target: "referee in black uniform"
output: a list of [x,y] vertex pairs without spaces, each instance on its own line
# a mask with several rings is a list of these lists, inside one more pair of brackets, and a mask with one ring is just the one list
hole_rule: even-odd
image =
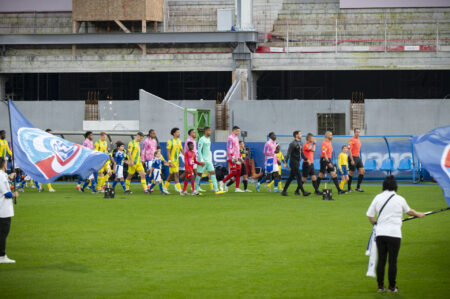
[[302,145],[301,141],[302,135],[301,131],[297,130],[293,132],[294,140],[290,143],[286,157],[286,163],[289,163],[290,174],[287,180],[283,190],[281,193],[282,196],[287,196],[287,190],[290,184],[295,177],[297,181],[297,188],[294,194],[296,195],[300,195],[299,190],[303,191],[302,192],[303,196],[307,196],[311,194],[310,192],[306,192],[303,188],[302,178],[300,172],[300,161],[302,158],[306,160],[307,159],[304,154],[302,150]]

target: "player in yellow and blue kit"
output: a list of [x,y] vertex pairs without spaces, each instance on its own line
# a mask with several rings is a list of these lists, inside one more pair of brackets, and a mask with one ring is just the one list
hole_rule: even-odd
[[144,168],[143,164],[141,160],[141,148],[140,143],[143,139],[145,135],[141,132],[138,132],[134,140],[130,141],[128,145],[128,159],[129,157],[128,164],[129,164],[128,169],[128,176],[125,183],[127,190],[130,190],[131,179],[137,171],[140,177],[140,181],[145,193],[148,193],[148,189],[147,187]]
[[348,147],[347,145],[343,145],[342,147],[342,151],[339,155],[338,160],[338,164],[339,170],[341,174],[341,181],[340,186],[341,190],[345,190],[343,188],[345,184],[349,179],[348,174],[348,157],[347,153],[348,151]]
[[171,131],[172,138],[167,141],[167,152],[169,168],[169,176],[166,181],[164,188],[166,192],[170,185],[170,181],[175,180],[176,192],[182,192],[179,180],[179,162],[180,152],[184,157],[184,152],[180,138],[180,132],[179,128],[173,128]]
[[11,157],[12,157],[12,153],[11,151],[8,143],[6,139],[5,141],[6,136],[6,132],[3,130],[1,130],[0,133],[0,157],[5,158],[6,161],[6,158],[7,154]]
[[[98,172],[98,190],[102,192],[104,185],[105,187],[105,183],[111,174],[111,171],[110,160],[107,160],[105,164],[103,166]],[[100,139],[95,142],[94,147],[95,150],[100,152],[109,154],[107,140],[106,142],[107,135],[105,132],[101,132],[100,135]],[[105,174],[106,171],[106,176]]]

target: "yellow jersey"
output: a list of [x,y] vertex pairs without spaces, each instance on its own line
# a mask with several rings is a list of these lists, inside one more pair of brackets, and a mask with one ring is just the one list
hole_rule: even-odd
[[108,145],[106,141],[97,140],[95,143],[95,150],[103,153],[108,153]]
[[342,171],[342,166],[347,166],[348,169],[348,155],[346,153],[342,152],[341,152],[338,157],[338,165],[340,170]]
[[179,156],[182,149],[182,143],[180,139],[173,139],[173,138],[167,141],[167,152],[168,158],[171,162],[176,163],[178,163]]
[[281,162],[280,163],[284,161],[284,157],[282,152],[280,150],[280,152],[276,154],[277,160]]
[[140,142],[138,142],[134,140],[133,140],[129,142],[128,147],[129,156],[131,156],[131,161],[132,161],[134,165],[142,164],[141,159],[141,149]]
[[7,141],[5,140],[0,140],[0,157],[1,157],[5,158],[7,153],[11,156],[12,156],[12,153],[9,147],[9,145]]

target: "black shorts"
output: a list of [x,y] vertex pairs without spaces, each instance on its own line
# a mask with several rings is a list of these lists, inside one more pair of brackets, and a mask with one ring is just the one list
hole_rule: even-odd
[[307,176],[311,176],[315,175],[314,170],[314,165],[313,163],[309,164],[308,162],[303,162],[302,167],[302,177],[307,178],[309,177]]
[[243,164],[242,162],[241,171],[241,176],[247,175],[247,171],[245,161]]
[[362,161],[360,157],[353,157],[353,159],[355,163],[355,165],[352,165],[350,157],[348,160],[349,168],[350,171],[355,171],[357,169],[364,168]]
[[331,162],[327,162],[324,158],[320,158],[320,172],[324,174],[328,172],[328,173],[335,172],[335,170],[334,166],[330,168],[328,164]]

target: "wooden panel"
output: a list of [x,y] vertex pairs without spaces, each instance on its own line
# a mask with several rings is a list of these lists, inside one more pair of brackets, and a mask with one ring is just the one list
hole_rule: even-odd
[[163,22],[163,16],[164,0],[72,0],[72,13],[74,21],[112,21],[116,20],[127,21],[139,21],[143,20],[152,21],[156,21]]
[[165,0],[146,0],[146,19],[149,21],[156,21],[161,22],[163,21],[164,1]]

